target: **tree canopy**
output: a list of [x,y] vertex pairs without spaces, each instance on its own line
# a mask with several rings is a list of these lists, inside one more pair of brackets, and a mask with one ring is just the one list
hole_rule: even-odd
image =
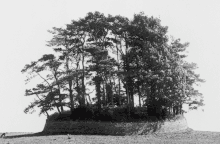
[[[99,12],[89,12],[85,17],[78,20],[74,20],[64,28],[57,28],[55,27],[48,31],[53,37],[47,42],[47,46],[53,48],[55,54],[45,54],[38,60],[26,65],[22,70],[22,73],[26,73],[28,77],[26,82],[37,76],[42,79],[42,83],[38,84],[32,89],[26,90],[26,96],[36,95],[38,99],[33,102],[25,109],[24,113],[31,112],[37,105],[41,110],[40,114],[45,113],[56,108],[59,113],[64,112],[64,107],[68,107],[73,112],[74,108],[79,107],[83,107],[94,104],[101,110],[104,106],[112,105],[134,107],[134,96],[139,96],[139,106],[146,106],[149,114],[154,115],[164,108],[173,110],[176,114],[181,113],[182,104],[189,104],[191,109],[195,109],[199,106],[203,105],[203,97],[201,93],[194,88],[195,85],[205,81],[197,74],[193,71],[198,67],[195,63],[189,63],[184,59],[188,56],[183,54],[190,43],[181,43],[180,39],[169,38],[167,34],[168,26],[162,26],[160,19],[146,16],[144,13],[135,14],[131,20],[125,17],[119,15],[115,16],[110,15],[106,16]],[[90,95],[92,91],[96,91],[96,96],[91,100]],[[95,90],[88,89],[89,85],[95,85]]]

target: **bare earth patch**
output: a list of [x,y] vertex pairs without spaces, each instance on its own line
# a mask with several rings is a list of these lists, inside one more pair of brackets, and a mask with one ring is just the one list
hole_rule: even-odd
[[1,138],[0,141],[1,144],[51,144],[70,144],[68,143],[75,144],[147,144],[165,144],[163,143],[172,144],[219,144],[220,142],[220,132],[212,132],[194,131],[190,129],[188,129],[183,131],[172,133],[156,133],[145,135],[137,136],[139,135],[133,136],[112,136],[90,135],[71,135],[67,136],[66,134],[64,135],[44,135],[40,133],[9,133],[5,138]]

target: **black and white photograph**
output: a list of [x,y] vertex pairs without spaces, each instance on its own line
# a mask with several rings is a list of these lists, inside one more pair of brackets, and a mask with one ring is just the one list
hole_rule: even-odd
[[0,4],[0,104],[0,143],[7,144],[122,144],[220,144],[220,12],[220,2],[215,0],[107,0],[2,0]]

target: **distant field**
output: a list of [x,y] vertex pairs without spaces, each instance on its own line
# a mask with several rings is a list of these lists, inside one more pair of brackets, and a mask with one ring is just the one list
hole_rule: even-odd
[[132,136],[111,136],[89,135],[70,135],[69,138],[66,134],[64,135],[44,135],[40,133],[8,133],[5,138],[1,138],[0,141],[1,144],[55,144],[70,144],[68,143],[75,144],[220,144],[220,132],[208,132],[198,131],[189,130],[182,132],[168,133],[156,134]]

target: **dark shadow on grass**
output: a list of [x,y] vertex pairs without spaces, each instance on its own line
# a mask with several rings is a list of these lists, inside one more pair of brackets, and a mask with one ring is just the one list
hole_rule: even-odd
[[165,122],[159,121],[161,122],[148,122],[147,126],[148,125],[146,128],[145,125],[141,131],[139,128],[138,132],[138,135],[146,135],[157,132],[157,131],[161,129],[161,128],[164,123]]
[[39,133],[24,134],[19,135],[5,136],[4,139],[10,139],[15,138],[28,137],[33,137],[42,136],[46,136],[48,135],[42,132],[37,132]]
[[[107,136],[110,134],[99,134],[93,133],[95,134],[82,133],[66,132],[52,132],[48,133],[44,132],[37,132],[39,133],[26,134],[18,135],[6,136],[2,138],[7,139],[19,138],[26,137],[33,137],[46,136],[65,135],[67,136],[67,134],[72,135],[92,135],[90,136],[94,135]],[[111,135],[114,136],[125,136],[123,135],[118,134],[116,135]]]

